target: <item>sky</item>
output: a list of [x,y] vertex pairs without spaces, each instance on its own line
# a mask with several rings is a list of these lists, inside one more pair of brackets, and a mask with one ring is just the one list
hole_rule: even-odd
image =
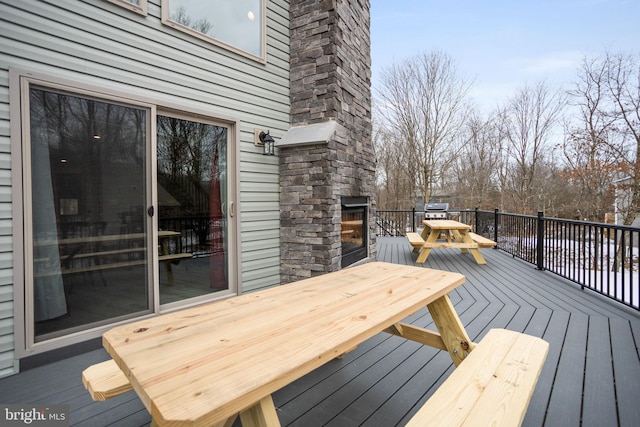
[[441,51],[449,55],[455,62],[460,76],[474,82],[470,96],[481,111],[489,112],[496,106],[504,103],[520,88],[543,81],[552,87],[570,89],[577,80],[578,70],[584,57],[593,57],[609,51],[615,53],[640,54],[640,0],[371,0],[371,31],[372,83],[374,94],[382,73],[391,66],[425,52]]

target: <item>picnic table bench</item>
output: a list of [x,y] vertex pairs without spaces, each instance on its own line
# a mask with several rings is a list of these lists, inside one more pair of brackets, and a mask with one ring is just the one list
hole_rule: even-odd
[[491,329],[464,361],[455,370],[410,420],[406,427],[432,427],[474,425],[507,426],[520,426],[523,420],[536,384],[548,352],[549,344],[542,339],[517,332],[501,329]]
[[469,235],[475,243],[477,243],[480,248],[489,248],[494,247],[498,244],[496,242],[481,235],[471,232],[469,232]]
[[[477,345],[469,339],[446,293],[465,281],[461,274],[376,262],[195,308],[173,313],[115,328],[104,336],[105,347],[114,358],[87,368],[83,373],[83,382],[94,400],[105,400],[134,389],[152,415],[153,425],[231,425],[239,414],[243,426],[280,426],[270,393],[328,361],[350,350],[360,342],[382,331],[447,351],[457,368],[408,423],[413,427],[476,424],[515,426],[521,424],[548,350],[548,344],[542,339],[503,329],[492,329]],[[423,305],[427,306],[438,332],[403,323],[402,319]],[[279,316],[274,320],[265,315]]]
[[[479,248],[489,248],[494,247],[498,244],[494,241],[485,237],[469,231],[469,236],[472,238],[473,242],[477,244]],[[405,234],[410,243],[414,248],[414,251],[417,252],[425,245],[425,241],[422,237],[420,233],[409,232]],[[436,242],[434,243],[429,243],[428,246],[433,248],[438,247],[455,247],[452,242]]]

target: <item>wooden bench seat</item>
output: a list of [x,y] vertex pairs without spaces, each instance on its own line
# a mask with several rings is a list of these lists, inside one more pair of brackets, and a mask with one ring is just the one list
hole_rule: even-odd
[[[422,248],[455,248],[466,249],[478,247],[486,247],[495,246],[496,243],[481,236],[476,235],[473,233],[469,233],[474,241],[475,244],[461,242],[447,241],[426,242],[419,233],[410,232],[406,234],[410,244],[414,247],[414,252],[418,252]],[[473,237],[478,236],[478,241]]]
[[497,244],[496,242],[483,236],[477,234],[472,232],[469,233],[469,234],[474,242],[476,242],[480,248],[488,248],[496,246]]
[[189,259],[193,258],[193,254],[189,253],[176,253],[178,254],[173,254],[161,255],[160,254],[158,258],[160,262],[176,262],[183,259]]
[[82,374],[82,381],[85,387],[89,392],[94,401],[103,401],[112,398],[129,391],[133,389],[127,378],[117,365],[115,361],[112,359],[91,366],[85,369]]
[[[92,252],[78,253],[72,256],[73,259],[85,258],[90,257],[101,257],[113,255],[123,255],[136,253],[143,252],[147,250],[145,247],[137,247],[135,248],[119,249],[111,250],[96,252]],[[66,260],[70,257],[65,255],[59,258],[62,260]]]
[[454,241],[450,242],[444,241],[437,241],[435,242],[425,242],[422,247],[425,248],[451,248],[468,249],[472,249],[480,247],[477,243],[456,242]]
[[406,234],[407,239],[408,237],[409,242],[414,248],[414,252],[419,252],[420,250],[423,246],[425,242],[425,241],[421,236],[419,233],[411,232],[407,233]]
[[549,344],[540,338],[502,329],[492,329],[470,353],[406,425],[410,427],[480,425],[503,426],[520,426],[523,419],[548,352]]

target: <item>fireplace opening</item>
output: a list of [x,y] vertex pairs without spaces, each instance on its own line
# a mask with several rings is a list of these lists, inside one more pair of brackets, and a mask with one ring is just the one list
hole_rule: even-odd
[[367,257],[367,223],[368,225],[367,217],[368,203],[366,197],[343,197],[341,207],[341,241],[342,251],[341,266],[343,268]]

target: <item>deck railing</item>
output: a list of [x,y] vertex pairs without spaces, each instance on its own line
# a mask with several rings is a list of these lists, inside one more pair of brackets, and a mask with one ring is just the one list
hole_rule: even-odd
[[[166,230],[181,232],[180,238],[177,242],[178,246],[169,248],[170,253],[179,253],[183,252],[190,253],[195,257],[209,256],[219,251],[224,252],[224,231],[226,228],[226,219],[217,219],[206,216],[182,216],[180,217],[164,217],[158,220],[159,230]],[[173,240],[170,244],[174,244]]]
[[[536,215],[522,215],[475,209],[450,212],[450,216],[472,226],[474,231],[497,242],[497,248],[534,265],[540,270],[547,270],[600,294],[640,311],[640,228],[627,226],[545,217],[541,211]],[[425,213],[414,210],[394,211],[377,210],[376,215],[376,233],[382,236],[401,236],[410,231],[418,231]]]

